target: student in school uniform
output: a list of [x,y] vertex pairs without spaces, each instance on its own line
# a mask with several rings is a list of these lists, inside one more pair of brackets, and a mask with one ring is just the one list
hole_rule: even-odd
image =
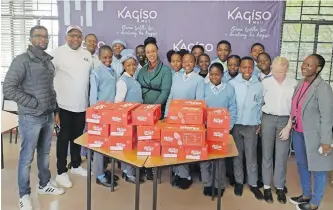
[[182,68],[182,54],[178,51],[171,50],[167,52],[167,57],[170,64],[172,74],[173,78],[177,75],[184,72],[184,70]]
[[262,81],[270,77],[272,77],[271,66],[271,58],[269,54],[264,52],[263,52],[259,54],[257,58],[257,67],[258,67],[260,71],[259,76],[259,80]]
[[93,69],[97,68],[100,64],[100,60],[98,55],[96,55],[97,41],[98,43],[97,36],[94,34],[90,33],[85,36],[85,41],[86,49],[91,53],[93,62]]
[[259,76],[260,72],[261,72],[259,68],[258,67],[258,62],[257,64],[258,59],[258,55],[261,53],[265,52],[265,48],[263,44],[259,43],[254,43],[251,47],[251,53],[250,51],[251,56],[254,61],[254,70],[253,75],[258,76]]
[[[215,63],[210,66],[209,71],[210,83],[205,83],[205,92],[204,97],[208,108],[227,108],[231,116],[230,130],[232,129],[236,121],[237,115],[237,108],[235,92],[234,87],[227,83],[222,82],[224,71],[222,64],[218,63]],[[216,179],[212,180],[212,162],[204,162],[200,164],[202,181],[204,186],[203,194],[206,196],[211,196],[213,192],[212,191],[212,185],[213,181],[215,182],[215,195],[217,195],[218,180],[218,176],[216,176]],[[222,196],[224,192],[224,190],[228,185],[226,177],[226,168],[225,163],[223,160],[222,169],[222,178],[221,182]]]
[[[135,70],[136,72],[138,62],[136,57],[134,54],[134,50],[126,49],[121,52],[121,62],[123,66],[123,72],[117,82],[116,87],[115,103],[122,102],[126,102],[143,103],[142,94],[140,83],[134,78]],[[123,173],[123,177],[127,182],[136,183],[136,179],[139,178],[141,183],[143,180],[139,177],[135,177],[135,168],[125,163],[121,163],[121,169]]]
[[[172,99],[198,100],[204,100],[204,82],[203,78],[193,71],[195,66],[195,58],[193,54],[188,53],[183,56],[182,62],[182,66],[185,71],[185,73],[176,76],[173,81],[170,94],[168,100],[166,107],[165,116],[166,118],[168,115],[168,107]],[[177,186],[181,189],[187,189],[191,186],[192,182],[193,182],[189,172],[189,165],[182,165],[174,167],[175,175],[173,179],[173,186]]]
[[196,64],[194,70],[195,73],[199,73],[200,71],[200,67],[198,65],[198,60],[199,56],[205,53],[204,47],[201,45],[194,45],[191,50],[191,54],[193,54],[194,55],[196,60]]
[[210,57],[206,54],[201,54],[203,55],[199,55],[197,61],[197,65],[198,65],[200,69],[201,70],[197,73],[204,78],[206,78],[208,74],[208,68],[210,65]]
[[121,53],[126,47],[126,43],[123,41],[118,39],[113,41],[111,46],[113,51],[112,66],[112,67],[115,71],[118,79],[120,77],[123,71],[123,66],[121,62]]
[[[289,64],[288,59],[281,57],[276,57],[272,64],[272,77],[267,78],[262,81],[263,89],[264,104],[262,108],[262,127],[261,131],[262,141],[262,153],[263,157],[262,162],[262,169],[264,185],[264,198],[266,202],[271,203],[273,202],[271,188],[272,174],[274,178],[274,186],[276,189],[277,199],[279,203],[286,204],[286,197],[284,189],[286,178],[287,163],[290,145],[290,141],[289,134],[292,127],[288,123],[290,117],[292,97],[297,84],[297,81],[293,78],[287,76],[286,74],[288,70]],[[275,170],[274,167],[273,160],[275,163]]]
[[223,82],[226,83],[233,79],[238,75],[239,71],[240,62],[241,58],[237,55],[230,55],[227,60],[227,70],[225,70],[223,77]]
[[137,78],[137,76],[141,68],[146,65],[147,61],[147,58],[146,58],[144,45],[138,45],[135,50],[136,56],[138,60],[138,64],[137,69],[135,73],[135,78]]
[[[99,50],[99,58],[101,63],[98,67],[92,70],[90,77],[90,95],[89,97],[90,105],[93,105],[100,101],[110,102],[114,102],[115,97],[116,93],[116,85],[117,79],[115,71],[111,67],[113,53],[112,55],[112,48],[107,45],[103,45]],[[96,152],[95,151],[93,161],[93,172],[96,176],[96,183],[106,187],[111,187],[111,173],[106,170],[107,160],[108,159],[101,154]],[[116,181],[120,178],[115,175],[114,180]],[[117,182],[114,182],[114,185],[117,186]]]
[[257,152],[258,133],[260,132],[262,98],[263,90],[262,85],[256,77],[252,75],[254,67],[254,60],[250,57],[242,57],[240,65],[240,74],[234,79],[229,82],[235,89],[237,106],[237,119],[232,132],[239,154],[238,156],[233,159],[235,181],[236,181],[234,192],[236,196],[242,196],[243,192],[244,175],[243,170],[243,154],[245,151],[246,165],[248,178],[247,182],[251,191],[258,200],[263,200],[263,195],[257,185],[258,175]]

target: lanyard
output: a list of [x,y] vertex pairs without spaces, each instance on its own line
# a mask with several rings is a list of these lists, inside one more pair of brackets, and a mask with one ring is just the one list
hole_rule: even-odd
[[309,88],[312,84],[316,78],[314,78],[304,91],[303,93],[302,91],[304,87],[304,81],[301,88],[300,93],[297,99],[296,104],[296,113],[298,110],[298,108],[300,101]]

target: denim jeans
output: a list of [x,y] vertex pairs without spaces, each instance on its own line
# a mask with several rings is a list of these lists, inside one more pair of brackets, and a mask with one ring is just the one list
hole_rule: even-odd
[[19,115],[19,125],[21,140],[21,148],[19,160],[18,171],[18,177],[19,193],[20,197],[31,193],[30,182],[30,174],[31,164],[33,160],[35,151],[37,148],[37,161],[39,184],[40,186],[45,187],[51,178],[51,174],[49,168],[49,155],[50,151],[53,132],[54,124],[54,117],[53,113],[43,116],[36,117],[28,115]]
[[303,193],[303,196],[310,197],[311,197],[311,199],[310,203],[318,207],[320,204],[324,194],[327,180],[327,172],[325,171],[313,171],[312,173],[314,177],[314,190],[312,194],[311,185],[311,173],[308,169],[307,155],[306,150],[305,142],[303,133],[298,132],[294,130],[292,133],[293,145],[295,153],[301,185]]

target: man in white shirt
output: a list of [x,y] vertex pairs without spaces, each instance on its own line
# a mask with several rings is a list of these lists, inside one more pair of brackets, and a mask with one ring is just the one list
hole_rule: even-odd
[[111,46],[112,48],[113,54],[111,67],[114,69],[117,75],[117,77],[118,79],[121,75],[124,69],[123,70],[123,66],[121,62],[121,51],[125,49],[126,47],[126,43],[123,41],[118,39],[113,41]]
[[83,37],[82,36],[82,29],[78,26],[72,25],[67,28],[66,42],[67,43],[59,47],[52,52],[53,59],[52,61],[55,67],[55,77],[54,82],[57,95],[57,101],[60,108],[59,116],[60,118],[60,131],[57,142],[57,167],[58,173],[56,180],[62,187],[70,188],[72,184],[67,173],[67,154],[68,144],[70,141],[71,165],[71,173],[76,175],[87,176],[87,170],[81,167],[81,158],[80,151],[81,147],[72,141],[84,133],[83,132],[85,125],[85,111],[88,106],[89,77],[93,64],[91,54],[86,50],[81,47]]
[[285,204],[286,200],[285,190],[284,188],[286,180],[287,161],[288,157],[290,142],[289,134],[292,124],[290,118],[292,98],[297,82],[294,78],[287,77],[286,74],[289,66],[288,59],[281,57],[276,57],[272,64],[272,76],[263,80],[262,82],[263,86],[264,104],[262,108],[262,149],[263,155],[262,164],[262,168],[264,187],[264,198],[267,203],[272,203],[273,199],[270,187],[273,170],[273,166],[274,146],[275,148],[275,157],[274,182],[274,186],[277,190],[277,198],[278,202]]
[[96,35],[91,33],[92,34],[87,34],[85,37],[85,41],[86,49],[91,53],[93,62],[93,69],[98,67],[100,65],[100,61],[97,54],[96,53],[97,44],[98,40]]

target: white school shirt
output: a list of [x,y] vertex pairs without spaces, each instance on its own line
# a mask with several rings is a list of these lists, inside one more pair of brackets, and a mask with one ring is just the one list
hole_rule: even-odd
[[[117,89],[115,99],[114,101],[115,103],[122,102],[124,101],[127,93],[127,86],[125,81],[121,79],[120,78],[117,82],[116,87],[116,91]],[[131,76],[126,72],[125,72],[122,74],[129,77],[133,77]]]
[[294,78],[290,77],[287,76],[284,81],[280,84],[276,81],[274,77],[273,76],[268,78],[267,78],[262,81],[263,89],[263,94],[264,104],[262,108],[262,111],[267,114],[275,115],[280,116],[290,116],[291,111],[292,97],[297,84],[297,82]]
[[76,50],[72,49],[66,44],[57,48],[50,53],[53,57],[52,61],[55,67],[54,85],[57,96],[57,100],[59,107],[68,111],[79,113],[80,112],[85,112],[89,104],[88,94],[89,92],[89,83],[90,71],[92,70],[93,64],[91,53],[81,47]]
[[260,81],[262,81],[268,78],[272,77],[272,72],[271,72],[267,75],[265,75],[265,74],[261,72],[259,75]]

